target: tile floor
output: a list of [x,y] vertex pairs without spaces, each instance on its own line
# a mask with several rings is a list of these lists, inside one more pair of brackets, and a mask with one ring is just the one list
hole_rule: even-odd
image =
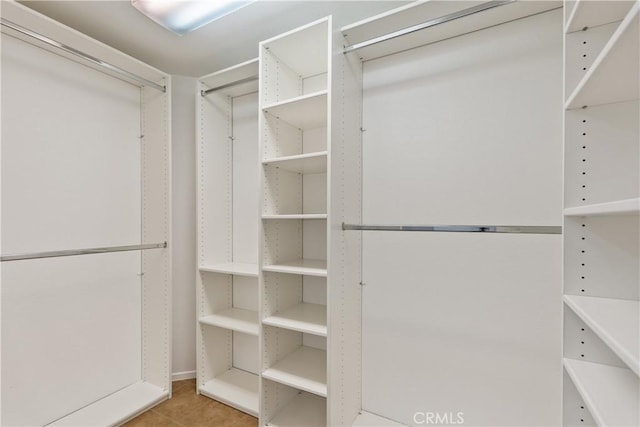
[[257,419],[253,417],[209,398],[195,394],[195,379],[173,382],[173,398],[158,405],[123,425],[127,427],[256,427],[258,423]]

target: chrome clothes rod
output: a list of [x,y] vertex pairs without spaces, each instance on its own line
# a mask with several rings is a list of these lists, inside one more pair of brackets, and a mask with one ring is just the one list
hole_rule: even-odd
[[201,96],[205,96],[212,92],[220,90],[237,85],[253,81],[258,80],[258,76],[252,76],[250,77],[244,78],[239,80],[222,85],[212,88],[205,90],[201,90]]
[[491,1],[456,12],[433,19],[410,27],[393,32],[345,47],[343,52],[346,53],[386,41],[432,27],[481,12],[497,7],[512,3],[517,0],[505,0],[503,1]]
[[13,261],[35,259],[61,257],[83,255],[130,251],[154,249],[163,248],[167,248],[167,242],[162,243],[146,244],[122,246],[118,246],[94,248],[83,249],[65,250],[23,254],[0,256],[0,262]]
[[111,64],[93,56],[61,43],[2,18],[0,21],[1,25],[9,28],[27,36],[38,40],[46,44],[81,58],[87,61],[138,82],[146,86],[152,87],[163,92],[166,92],[166,87],[127,71],[117,66]]
[[408,231],[431,232],[464,232],[487,233],[511,233],[534,234],[562,234],[562,226],[513,226],[483,225],[372,225],[350,224],[342,223],[342,230],[373,231]]

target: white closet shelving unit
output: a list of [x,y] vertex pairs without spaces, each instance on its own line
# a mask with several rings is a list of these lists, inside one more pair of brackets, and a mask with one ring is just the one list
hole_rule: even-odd
[[[342,54],[342,36],[332,28],[332,17],[328,17],[260,43],[260,103],[261,211],[260,258],[262,380],[260,425],[279,426],[301,426],[350,425],[360,408],[360,279],[359,274],[360,236],[345,236],[339,227],[344,220],[360,221],[360,115],[361,91],[359,63],[353,56]],[[341,367],[330,372],[328,366]]]
[[327,372],[327,283],[328,159],[330,155],[329,121],[330,49],[331,20],[325,19],[260,43],[260,123],[261,189],[261,272],[260,276],[262,304],[262,402],[261,425],[284,426],[310,422],[308,412],[322,415],[311,425],[323,425],[326,421]]
[[[14,2],[2,2],[3,81],[3,121],[6,117],[4,109],[23,116],[3,124],[3,161],[13,161],[24,147],[54,147],[39,175],[28,172],[17,181],[9,167],[3,173],[3,201],[20,201],[3,207],[3,257],[22,244],[21,252],[61,251],[121,244],[144,246],[154,244],[155,249],[132,252],[90,254],[3,262],[2,425],[112,426],[121,424],[171,396],[171,342],[170,181],[170,76]],[[93,171],[77,176],[71,175],[95,160],[88,150],[119,154],[99,159],[113,169],[107,171],[112,179],[97,183]],[[46,204],[57,191],[78,199],[59,199],[45,212],[34,209],[16,215],[16,206],[32,203]],[[91,102],[95,111],[117,111],[111,115],[98,113],[86,122],[74,115],[80,101]],[[75,149],[78,140],[81,148],[62,161],[67,167],[60,169],[60,154]],[[118,211],[132,211],[133,219],[120,220]],[[36,116],[32,107],[50,108],[57,109]],[[35,188],[28,197],[14,198],[27,188]],[[41,181],[43,173],[49,173],[50,189]],[[120,337],[128,337],[121,349],[105,348],[124,341]],[[105,182],[111,185],[113,192],[100,190]],[[36,160],[20,168],[27,171],[40,160]],[[45,69],[47,74],[40,80],[31,80]],[[29,321],[20,320],[28,307]],[[119,324],[130,315],[134,323]],[[70,182],[69,187],[55,187],[60,182]],[[132,236],[134,241],[114,243]],[[67,323],[68,329],[61,331],[58,325]],[[21,87],[19,94],[7,87]],[[112,205],[101,206],[102,197]],[[117,186],[125,181],[127,190]],[[47,130],[44,138],[37,132]],[[114,358],[123,363],[114,366]],[[126,124],[118,122],[125,115]],[[126,194],[125,202],[117,197]]]
[[640,42],[639,3],[635,1],[577,1],[565,3],[565,168],[564,297],[565,322],[564,329],[564,425],[638,425],[640,421],[640,367],[640,305],[639,301],[640,239],[639,229],[640,131],[639,84]]
[[197,100],[198,157],[198,246],[197,303],[198,318],[197,351],[197,388],[199,393],[220,401],[255,416],[259,410],[259,373],[258,268],[257,256],[258,240],[258,183],[257,160],[258,152],[257,109],[258,103],[257,88],[258,60],[256,59],[200,78]]

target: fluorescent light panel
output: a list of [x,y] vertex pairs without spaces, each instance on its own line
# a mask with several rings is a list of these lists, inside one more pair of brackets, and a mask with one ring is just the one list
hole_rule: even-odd
[[132,0],[132,5],[142,13],[160,25],[177,34],[181,35],[194,30],[213,21],[239,9],[256,0],[210,0],[206,1],[184,0]]

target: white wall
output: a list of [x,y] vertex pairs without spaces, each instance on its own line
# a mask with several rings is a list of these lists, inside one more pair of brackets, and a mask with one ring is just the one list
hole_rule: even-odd
[[173,380],[194,378],[196,366],[196,342],[195,338],[196,324],[195,302],[196,240],[196,198],[195,143],[195,109],[196,79],[190,77],[172,76],[172,161],[173,211],[172,228],[173,240],[172,244],[173,290]]

